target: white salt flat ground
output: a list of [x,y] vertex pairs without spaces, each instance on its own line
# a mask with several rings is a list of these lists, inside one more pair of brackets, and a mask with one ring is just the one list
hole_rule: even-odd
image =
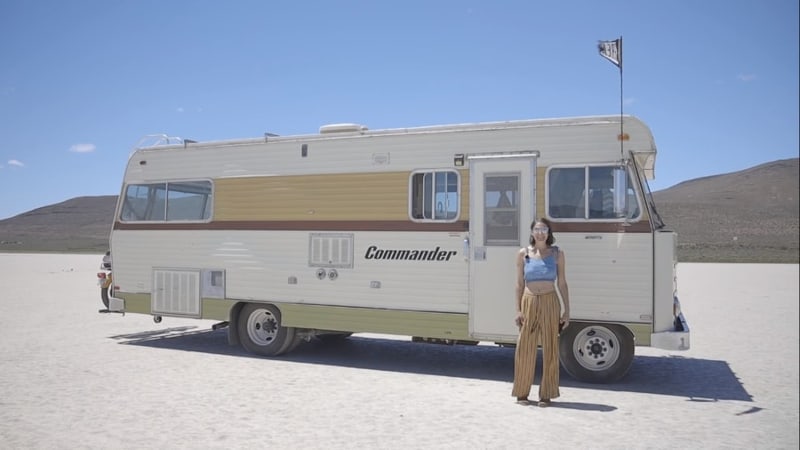
[[731,448],[798,449],[798,265],[679,264],[679,291],[692,332],[692,350],[678,353],[640,347],[628,377],[612,386],[579,383],[562,372],[562,396],[557,406],[545,409],[516,405],[510,395],[514,351],[489,345],[452,347],[411,343],[408,338],[356,335],[340,346],[307,343],[291,354],[277,359],[257,358],[226,344],[226,330],[210,331],[211,322],[167,318],[155,325],[149,316],[97,314],[101,305],[94,277],[101,255],[52,255],[0,254],[0,448],[453,448]]

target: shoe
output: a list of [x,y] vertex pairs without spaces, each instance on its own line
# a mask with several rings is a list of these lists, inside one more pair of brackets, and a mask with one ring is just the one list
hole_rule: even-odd
[[530,403],[528,397],[517,397],[517,401],[516,399],[517,404],[526,405]]
[[547,407],[551,405],[551,400],[547,399],[540,399],[539,403],[538,401],[538,406],[541,407]]

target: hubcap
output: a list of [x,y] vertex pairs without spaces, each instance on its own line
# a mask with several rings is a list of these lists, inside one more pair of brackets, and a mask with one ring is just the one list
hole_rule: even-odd
[[249,315],[247,323],[248,336],[253,343],[263,346],[267,346],[273,343],[276,338],[279,327],[279,323],[276,316],[268,310],[264,309],[258,309]]
[[583,367],[589,370],[596,371],[606,370],[618,360],[620,356],[620,352],[619,343],[616,334],[611,330],[602,326],[591,326],[580,331],[573,344],[573,351],[576,361]]

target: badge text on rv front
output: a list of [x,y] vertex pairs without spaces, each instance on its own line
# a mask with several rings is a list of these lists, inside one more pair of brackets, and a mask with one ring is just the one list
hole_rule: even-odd
[[364,258],[370,260],[400,260],[423,261],[448,261],[454,256],[459,252],[452,250],[441,250],[438,246],[434,249],[430,250],[420,250],[416,249],[410,250],[381,249],[374,245],[367,248]]

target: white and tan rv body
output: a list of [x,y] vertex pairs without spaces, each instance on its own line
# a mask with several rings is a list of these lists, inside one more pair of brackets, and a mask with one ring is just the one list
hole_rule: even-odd
[[[667,231],[655,211],[646,181],[653,177],[656,148],[649,128],[636,118],[625,115],[621,134],[620,117],[609,116],[374,130],[347,124],[323,127],[319,134],[199,143],[191,142],[136,148],[127,164],[111,237],[115,285],[112,309],[143,314],[213,319],[229,323],[231,342],[243,341],[251,351],[271,344],[279,347],[262,353],[277,354],[290,350],[296,343],[282,342],[326,333],[379,332],[442,340],[515,342],[515,254],[528,243],[531,222],[537,217],[550,218],[558,245],[566,254],[572,323],[562,341],[562,361],[572,374],[592,382],[619,378],[630,364],[633,343],[675,350],[689,348],[689,331],[677,304],[675,273],[675,232]],[[263,328],[266,319],[276,322],[285,335]],[[603,351],[596,343],[616,348]]]

